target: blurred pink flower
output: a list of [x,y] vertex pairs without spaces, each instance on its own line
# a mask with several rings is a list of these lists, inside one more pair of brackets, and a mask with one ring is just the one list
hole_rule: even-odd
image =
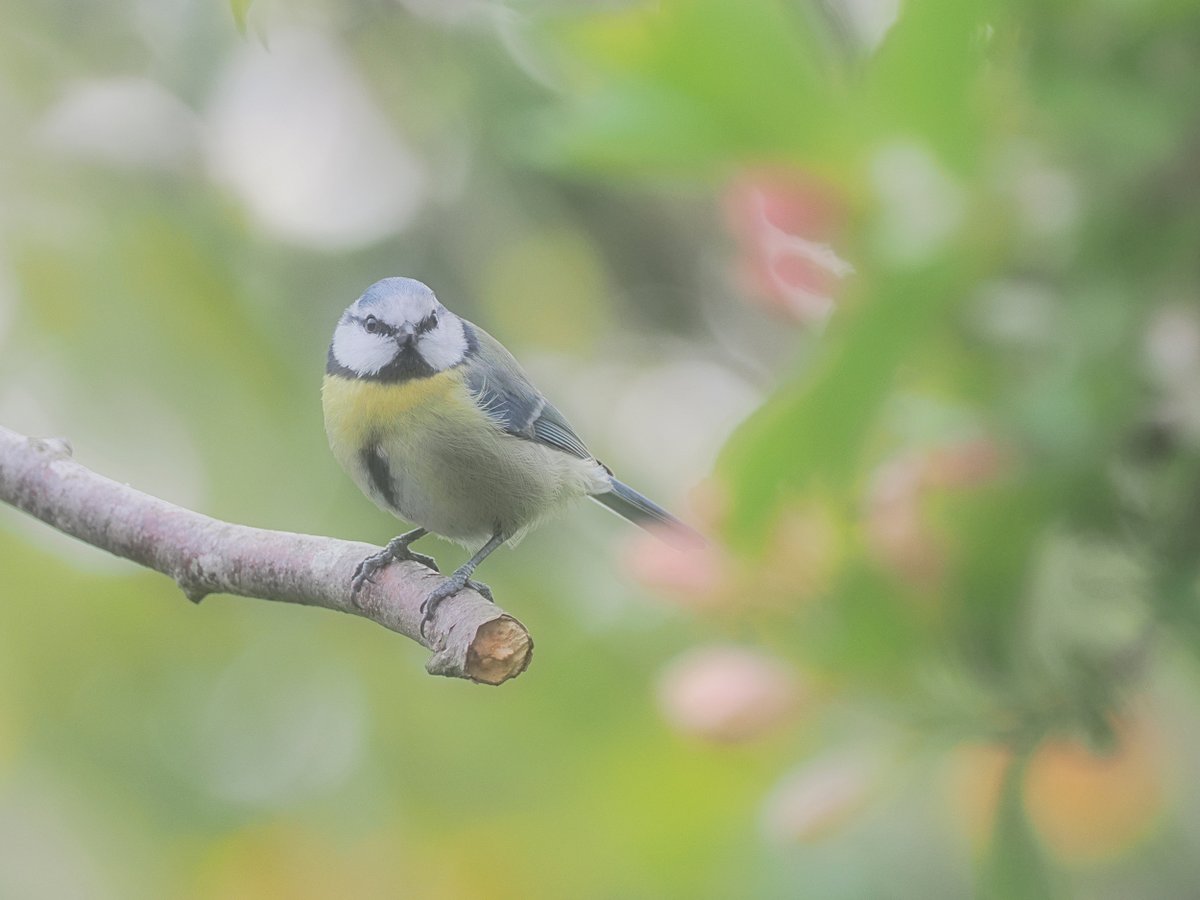
[[725,191],[727,222],[739,244],[741,273],[752,296],[769,309],[805,325],[820,322],[830,314],[841,280],[853,272],[853,267],[836,253],[830,244],[840,231],[845,217],[844,204],[830,187],[803,173],[785,169],[765,169],[744,171]]
[[687,544],[666,540],[659,535],[647,532],[639,532],[632,535],[626,547],[625,563],[628,570],[636,580],[650,589],[666,593],[683,605],[694,607],[709,607],[721,605],[720,597],[729,580],[728,561],[722,548],[714,544]]
[[866,759],[853,755],[848,757],[828,758],[809,763],[789,773],[775,786],[765,799],[762,812],[762,828],[767,837],[779,844],[803,843],[818,840],[827,836],[842,826],[866,805],[876,781],[874,766]]
[[937,581],[943,571],[945,552],[944,542],[924,516],[924,501],[932,491],[976,487],[998,478],[1011,463],[1009,450],[989,438],[978,438],[898,456],[880,465],[874,473],[868,492],[864,527],[870,549],[879,561],[917,585],[928,586]]
[[930,448],[925,457],[925,484],[931,488],[970,488],[985,484],[1000,476],[1011,463],[1010,452],[1004,447],[990,438],[984,437]]
[[731,646],[708,646],[689,651],[669,665],[660,677],[657,692],[661,713],[675,729],[686,735],[720,743],[736,743],[760,738],[782,725],[794,714],[802,699],[801,682],[795,670],[785,662],[753,650]]
[[[796,603],[819,597],[833,580],[845,547],[834,515],[820,503],[806,502],[781,511],[763,553],[752,558],[738,558],[716,536],[702,545],[679,540],[678,536],[634,533],[626,546],[625,564],[630,574],[647,588],[661,593],[677,604],[696,611],[738,611],[749,607],[794,609]],[[719,532],[724,509],[721,490],[707,485],[694,493],[694,505],[711,534]]]
[[919,456],[903,456],[884,462],[873,474],[868,492],[865,528],[868,545],[876,559],[911,582],[927,586],[940,576],[944,564],[942,548],[936,535],[924,520],[920,501],[924,489],[925,459]]
[[[704,542],[690,540],[685,536],[662,533],[637,531],[632,533],[625,546],[624,565],[635,580],[651,590],[663,593],[681,606],[696,609],[713,609],[727,604],[732,586],[739,580],[734,575],[734,564],[725,547],[715,539]],[[697,485],[691,493],[689,505],[696,511],[690,519],[703,532],[711,534],[724,512],[727,502],[724,492],[714,480]]]

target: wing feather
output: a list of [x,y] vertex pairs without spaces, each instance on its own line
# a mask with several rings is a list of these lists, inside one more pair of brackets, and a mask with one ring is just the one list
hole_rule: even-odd
[[540,443],[582,459],[592,459],[591,454],[561,412],[540,393],[514,358],[498,341],[478,327],[464,323],[471,329],[475,351],[467,360],[467,385],[481,409],[502,429],[513,436]]

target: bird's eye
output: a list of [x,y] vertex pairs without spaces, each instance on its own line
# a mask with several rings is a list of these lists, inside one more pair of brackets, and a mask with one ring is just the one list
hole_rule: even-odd
[[380,329],[380,324],[376,317],[369,315],[364,322],[364,327],[367,332],[371,334],[377,333]]

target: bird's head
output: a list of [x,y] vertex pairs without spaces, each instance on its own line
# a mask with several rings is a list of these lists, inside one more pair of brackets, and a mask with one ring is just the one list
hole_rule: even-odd
[[429,287],[416,279],[390,276],[372,285],[342,314],[335,331],[329,354],[329,372],[353,377],[387,381],[429,376],[458,365],[467,355],[469,340],[464,322],[443,306]]

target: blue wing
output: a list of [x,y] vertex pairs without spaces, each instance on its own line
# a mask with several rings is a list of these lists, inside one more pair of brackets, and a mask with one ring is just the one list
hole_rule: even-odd
[[481,408],[508,434],[542,444],[583,459],[592,459],[591,454],[561,412],[550,403],[531,382],[512,355],[496,340],[481,329],[464,322],[471,331],[473,350],[466,363],[467,386]]
[[[509,352],[497,341],[484,331],[464,322],[468,329],[470,351],[465,364],[467,385],[479,406],[508,434],[545,445],[585,460],[594,459],[562,414],[540,394]],[[702,537],[668,512],[638,492],[614,478],[608,469],[608,489],[593,495],[593,499],[630,521],[645,528],[667,525],[670,533],[687,543],[704,543]]]

